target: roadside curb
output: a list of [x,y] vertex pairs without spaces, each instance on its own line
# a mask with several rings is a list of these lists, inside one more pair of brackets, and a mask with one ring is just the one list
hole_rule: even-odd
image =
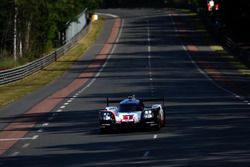
[[[248,83],[250,83],[248,79],[247,80],[247,76],[240,73],[228,62],[219,54],[213,50],[212,45],[208,43],[210,42],[204,43],[205,40],[200,37],[199,41],[203,41],[204,42],[200,42],[202,46],[202,47],[207,47],[208,48],[207,53],[206,53],[200,49],[201,46],[199,46],[197,41],[198,40],[193,37],[194,36],[190,37],[185,36],[184,38],[183,36],[184,45],[187,51],[198,66],[199,68],[203,70],[206,74],[212,81],[215,85],[224,91],[231,94],[231,95],[241,99],[249,99],[250,97],[250,88]],[[195,21],[191,26],[192,27],[188,26],[188,29],[192,29],[195,33],[196,27]],[[177,27],[178,30],[183,29],[187,29],[187,25],[181,26],[183,27]],[[193,18],[189,18],[187,19],[191,19]],[[191,21],[189,20],[189,22],[193,22]]]
[[[88,65],[85,71],[81,73],[78,77],[65,87],[46,98],[39,103],[32,107],[30,110],[23,114],[24,115],[45,114],[50,112],[61,102],[68,96],[79,89],[94,77],[96,73],[100,70],[108,57],[119,34],[121,25],[121,18],[115,18],[112,30],[110,34],[108,39],[101,50],[96,56],[94,60]],[[36,121],[32,122],[24,121],[23,118],[17,118],[14,122],[10,123],[7,127],[0,132],[0,139],[19,139],[25,136],[29,131],[32,128],[36,125]],[[0,156],[4,154],[8,150],[16,143],[19,141],[17,140],[6,140],[0,142]],[[96,70],[87,70],[93,68]],[[22,130],[18,131],[18,129],[26,129]]]

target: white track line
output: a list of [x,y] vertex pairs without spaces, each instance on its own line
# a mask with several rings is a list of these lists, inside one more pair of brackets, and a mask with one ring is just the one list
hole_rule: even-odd
[[43,123],[42,126],[43,127],[45,127],[49,125],[49,123],[45,122],[47,123]]
[[[100,74],[106,66],[108,62],[111,57],[111,56],[114,52],[117,46],[117,44],[114,44],[114,45],[104,64],[103,64],[101,68],[95,76],[90,82],[88,85],[83,88],[71,98],[68,102],[64,103],[64,105],[59,108],[56,112],[62,112],[62,109],[66,108],[66,106],[70,103],[81,93],[86,89],[92,85],[100,75]],[[0,139],[0,141],[11,141],[28,140],[36,140],[39,136],[40,135],[36,135],[32,137],[18,138]],[[120,39],[124,24],[124,20],[122,20],[122,23],[120,31],[117,38],[115,42],[118,43]],[[105,15],[117,18],[118,16],[110,14],[103,14],[101,15]],[[19,152],[15,152],[10,156],[16,156],[20,154]],[[22,148],[27,148],[30,144],[28,143],[24,145],[23,144]],[[49,125],[49,123],[43,123],[42,126],[44,127]],[[42,132],[43,130],[44,129],[39,129],[38,132]],[[49,120],[52,120],[53,118],[54,117],[50,117]],[[54,114],[56,115],[55,112]]]
[[54,117],[59,114],[56,113],[54,113],[53,112],[52,117]]
[[[188,56],[192,63],[204,77],[208,79],[208,81],[210,81],[213,85],[219,89],[223,90],[223,91],[228,93],[237,98],[240,97],[239,95],[225,88],[224,88],[216,82],[207,74],[206,73],[205,71],[201,69],[198,65],[193,59],[189,52],[188,51],[187,47],[183,44],[183,42],[180,38],[177,37],[177,34],[175,35],[177,39],[179,39],[180,43],[181,43],[182,47]],[[175,21],[174,22],[173,18],[171,14],[167,14],[170,16],[172,24],[173,24],[175,30],[173,31],[178,32],[178,29],[177,29]]]
[[20,153],[21,152],[15,152],[10,155],[13,157],[18,156]]
[[26,148],[30,146],[30,143],[27,143],[23,145],[22,148]]
[[4,142],[5,141],[13,141],[26,140],[34,140],[38,138],[39,136],[40,135],[36,135],[32,137],[16,138],[12,138],[4,139],[0,139],[0,141]]
[[150,151],[146,151],[143,156],[144,157],[148,157],[150,153]]
[[119,16],[107,13],[96,13],[97,15],[110,16],[108,17],[118,18]]
[[158,135],[156,133],[153,137],[153,139],[157,139],[158,137]]
[[60,109],[55,112],[62,112],[62,110]]
[[[89,87],[93,84],[100,75],[101,73],[107,65],[107,64],[115,50],[116,50],[117,44],[114,44],[114,45],[104,64],[103,64],[101,68],[95,76],[91,80],[87,85],[80,90],[81,94],[83,92]],[[122,22],[121,26],[120,31],[116,40],[115,43],[118,43],[120,39],[122,31],[123,31],[124,21],[122,18]],[[105,15],[113,17],[114,16],[114,17],[118,17],[111,14],[102,14]]]
[[55,118],[52,116],[48,118],[48,121],[51,121]]
[[39,136],[40,135],[37,135],[33,136],[32,140],[36,140]]
[[146,22],[147,26],[147,37],[148,45],[147,47],[148,55],[147,59],[148,57],[148,62],[149,74],[150,86],[151,96],[154,96],[154,89],[153,84],[152,80],[153,81],[152,71],[152,67],[151,58],[152,60],[151,53],[151,40],[150,36],[151,36],[150,32],[151,34],[150,29],[150,25],[149,20]]

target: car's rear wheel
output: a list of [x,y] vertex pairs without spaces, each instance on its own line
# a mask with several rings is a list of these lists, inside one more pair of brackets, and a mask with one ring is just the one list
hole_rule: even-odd
[[101,128],[99,129],[100,133],[100,134],[104,134],[110,132],[110,129],[108,128]]
[[166,125],[166,115],[165,111],[163,111],[164,115],[163,116],[162,127],[165,127]]
[[102,128],[98,131],[100,131],[100,134],[104,134],[108,132],[105,131],[107,130]]
[[161,119],[158,118],[157,124],[152,128],[156,131],[157,131],[161,129],[161,126],[162,122],[161,124]]
[[161,128],[161,126],[162,125],[158,124],[153,127],[153,128],[155,131],[159,131]]

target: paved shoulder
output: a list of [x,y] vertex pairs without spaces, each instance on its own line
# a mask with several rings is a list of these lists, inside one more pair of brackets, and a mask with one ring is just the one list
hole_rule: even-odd
[[12,103],[7,106],[7,107],[0,109],[0,129],[2,129],[10,122],[11,122],[17,117],[26,112],[36,104],[40,102],[44,99],[52,94],[57,91],[63,88],[74,80],[87,67],[94,58],[104,45],[110,34],[114,20],[108,18],[105,22],[103,30],[100,36],[96,42],[82,58],[72,66],[71,70],[67,72],[61,77],[50,84],[32,93],[25,96],[19,100]]

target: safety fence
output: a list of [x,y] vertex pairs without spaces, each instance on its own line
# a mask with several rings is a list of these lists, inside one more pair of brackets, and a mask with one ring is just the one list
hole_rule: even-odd
[[227,49],[228,50],[232,53],[233,53],[234,57],[235,57],[248,66],[250,66],[250,51],[246,49],[241,48],[239,45],[230,38],[226,36],[222,36],[221,38],[224,45]]
[[34,61],[25,65],[15,68],[7,70],[1,71],[0,72],[0,85],[2,85],[20,80],[38,71],[43,69],[49,65],[54,62],[68,51],[73,47],[74,47],[77,42],[78,41],[88,32],[91,25],[91,23],[82,28],[79,32],[75,34],[75,36],[70,39],[66,44],[49,54]]

